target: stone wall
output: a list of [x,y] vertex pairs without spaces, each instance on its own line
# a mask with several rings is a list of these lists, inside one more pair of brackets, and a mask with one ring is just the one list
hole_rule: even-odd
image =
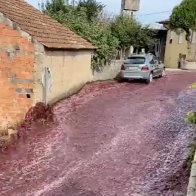
[[33,45],[31,41],[31,37],[26,34],[19,29],[16,24],[13,23],[1,14],[0,15],[0,87],[1,91],[0,96],[0,131],[14,125],[23,120],[25,115],[28,110],[32,105],[33,93],[33,77],[34,55],[34,50]]
[[93,76],[93,81],[106,80],[113,79],[119,74],[121,66],[123,62],[122,60],[112,60],[110,64],[105,66],[102,70],[98,71],[94,71]]
[[181,61],[181,68],[187,70],[196,70],[196,62],[191,62],[185,61],[183,64]]
[[[190,59],[192,62],[196,62],[196,43],[192,43],[190,47]],[[196,39],[196,38],[195,37],[195,39]]]

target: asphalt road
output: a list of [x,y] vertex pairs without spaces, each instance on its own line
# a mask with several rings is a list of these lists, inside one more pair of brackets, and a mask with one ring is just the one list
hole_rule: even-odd
[[185,196],[188,179],[188,173],[185,168],[185,164],[189,151],[189,147],[195,136],[195,131],[190,124],[185,123],[184,118],[187,112],[196,108],[196,89],[188,88],[192,82],[196,82],[196,72],[171,72],[165,78],[157,79],[150,85],[135,82],[127,83],[103,82],[88,84],[80,93],[58,103],[54,107],[56,122],[47,124],[35,123],[30,130],[26,131],[23,137],[16,146],[0,154],[0,196],[32,196],[36,195],[51,196],[181,196]]

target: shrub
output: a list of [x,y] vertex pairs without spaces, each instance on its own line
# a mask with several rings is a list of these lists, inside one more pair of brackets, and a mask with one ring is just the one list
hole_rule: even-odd
[[188,112],[186,117],[187,121],[192,123],[195,124],[196,124],[196,112],[191,111],[189,112]]

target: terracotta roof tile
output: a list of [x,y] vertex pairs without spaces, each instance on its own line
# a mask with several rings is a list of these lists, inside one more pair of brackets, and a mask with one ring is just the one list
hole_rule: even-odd
[[44,14],[27,3],[22,0],[0,0],[0,12],[4,14],[8,18],[12,21],[18,24],[22,30],[28,33],[38,41],[48,48],[69,49],[95,49],[95,47],[89,42],[62,25],[48,16]]

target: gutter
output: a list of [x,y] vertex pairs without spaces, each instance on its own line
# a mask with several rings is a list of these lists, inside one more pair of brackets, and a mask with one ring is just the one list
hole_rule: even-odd
[[186,196],[196,196],[196,153],[195,151],[194,161],[193,159],[191,170],[191,175],[190,175],[188,187]]

